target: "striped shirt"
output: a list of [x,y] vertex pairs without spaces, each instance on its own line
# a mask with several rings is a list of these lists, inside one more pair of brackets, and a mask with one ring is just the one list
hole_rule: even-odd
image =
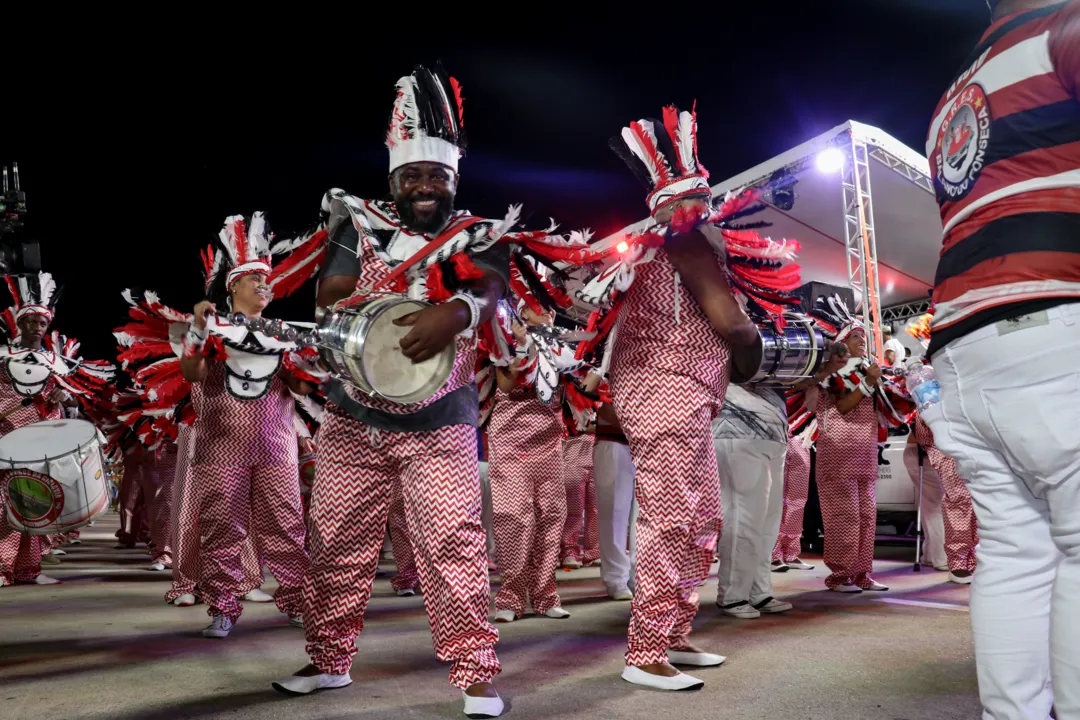
[[938,105],[928,136],[927,150],[944,226],[944,240],[934,287],[935,312],[929,354],[979,328],[1009,318],[1080,298],[1080,48],[1080,0],[1072,0],[1003,17],[989,28]]

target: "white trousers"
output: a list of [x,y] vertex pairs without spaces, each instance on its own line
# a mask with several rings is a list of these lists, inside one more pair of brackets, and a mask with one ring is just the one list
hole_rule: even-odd
[[[936,472],[930,463],[929,458],[924,456],[921,511],[921,524],[924,537],[921,562],[937,569],[948,569],[948,560],[945,550],[945,529],[942,505],[944,494],[944,488]],[[915,488],[917,500],[919,491],[919,469],[917,463],[907,469]]]
[[491,489],[488,473],[488,465],[487,461],[480,461],[479,466],[482,494],[482,512],[481,521],[486,534],[486,547],[489,563],[495,564],[495,544],[493,528],[493,509]]
[[726,605],[742,602],[758,603],[772,596],[771,571],[771,555],[778,535],[783,512],[784,465],[788,444],[756,439],[719,439],[715,441],[721,486],[724,523],[719,541],[718,604]]
[[625,587],[631,587],[634,575],[635,531],[638,509],[634,494],[635,470],[628,445],[604,439],[598,436],[594,445],[593,455],[601,564],[600,571],[602,580],[610,593]]
[[932,358],[941,386],[941,402],[923,413],[940,449],[957,460],[959,475],[967,480],[979,526],[979,563],[972,586],[971,613],[980,692],[985,720],[1045,719],[1053,702],[1060,720],[1080,719],[1080,342],[1080,304],[1071,304],[981,329],[947,346]]

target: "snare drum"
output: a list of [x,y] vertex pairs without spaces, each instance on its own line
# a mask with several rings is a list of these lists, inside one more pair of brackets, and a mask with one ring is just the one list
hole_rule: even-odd
[[0,481],[7,499],[5,511],[8,524],[19,532],[34,535],[47,535],[67,532],[85,526],[110,504],[103,450],[106,441],[93,424],[84,420],[46,420],[19,428],[0,438]]
[[796,313],[784,313],[786,323],[782,333],[771,327],[759,327],[759,341],[753,345],[732,349],[732,363],[731,382],[737,384],[751,384],[768,387],[784,387],[794,385],[817,371],[825,358],[825,341],[821,332],[810,318]]
[[400,295],[378,295],[346,309],[330,312],[323,318],[318,331],[320,356],[335,375],[367,394],[400,404],[411,404],[425,401],[442,389],[453,371],[456,355],[456,343],[451,344],[433,358],[419,363],[412,363],[400,350],[400,341],[412,327],[394,325],[393,320],[428,307],[428,303],[410,299]]

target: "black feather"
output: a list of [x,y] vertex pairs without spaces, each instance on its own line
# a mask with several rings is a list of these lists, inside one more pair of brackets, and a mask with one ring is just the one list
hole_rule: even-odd
[[626,164],[634,174],[643,184],[647,188],[651,189],[653,182],[647,166],[629,149],[621,138],[611,138],[609,141],[609,146]]

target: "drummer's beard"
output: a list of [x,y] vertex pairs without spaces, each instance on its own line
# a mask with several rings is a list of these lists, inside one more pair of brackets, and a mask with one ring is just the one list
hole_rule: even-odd
[[[404,226],[412,230],[427,233],[434,233],[440,231],[445,225],[454,211],[454,194],[421,193],[417,192],[405,197],[395,197],[395,205],[400,219]],[[436,202],[435,209],[419,211],[414,207],[414,203],[432,200]]]

